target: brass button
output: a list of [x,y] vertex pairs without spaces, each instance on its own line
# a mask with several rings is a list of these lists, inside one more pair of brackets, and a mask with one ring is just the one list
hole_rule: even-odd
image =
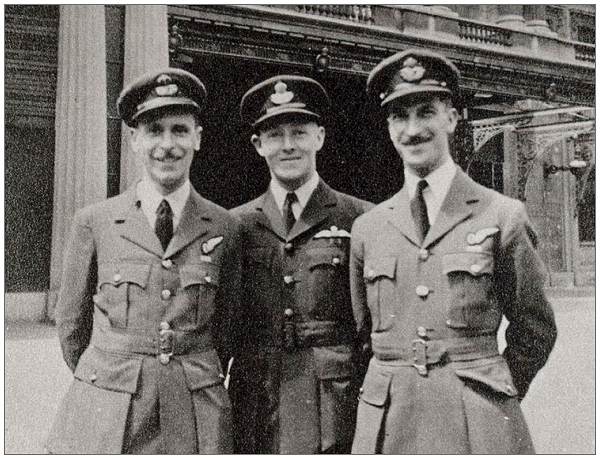
[[287,242],[284,246],[284,249],[289,252],[293,250],[294,248],[293,244],[291,242]]
[[446,321],[446,325],[450,327],[452,327],[453,324],[451,320],[449,319],[447,320]]
[[208,275],[204,277],[205,282],[210,284],[212,281],[212,280],[211,276]]
[[417,295],[421,297],[426,297],[429,293],[429,289],[428,287],[423,285],[418,285],[415,290]]
[[334,257],[332,260],[332,264],[337,266],[338,265],[342,262],[341,261],[339,257]]
[[286,275],[285,277],[284,275],[284,280],[285,284],[289,284],[293,283],[294,279],[291,275]]
[[99,300],[99,295],[95,294],[94,294],[92,298],[93,298],[93,300],[94,304],[98,304]]
[[421,326],[420,325],[417,329],[417,335],[422,338],[426,338],[427,336],[427,331],[425,327]]
[[375,277],[375,273],[373,269],[369,269],[369,271],[367,273],[367,278],[371,280]]
[[159,354],[158,359],[160,363],[164,365],[168,364],[170,360],[170,356],[167,354]]
[[113,277],[113,281],[116,282],[122,281],[121,280],[122,278],[120,274],[119,273],[115,273]]
[[359,392],[360,394],[364,393],[364,388],[362,387],[360,387]]
[[473,233],[469,233],[467,236],[467,243],[471,245],[473,245],[477,243],[477,239],[475,234]]
[[288,317],[290,317],[294,315],[294,311],[290,308],[286,308],[284,312],[284,315]]
[[92,383],[96,381],[97,379],[97,375],[95,372],[90,375],[90,380]]
[[164,260],[162,260],[161,265],[166,269],[170,269],[173,265],[173,264],[172,260],[168,259]]
[[168,322],[164,321],[160,323],[159,328],[161,330],[169,330],[170,328],[170,326]]
[[482,271],[482,266],[477,264],[472,264],[470,268],[471,272],[476,274]]
[[161,297],[163,300],[167,300],[170,299],[172,294],[170,290],[166,289],[161,291]]
[[420,249],[418,254],[418,258],[423,261],[427,260],[429,256],[429,251],[426,249]]

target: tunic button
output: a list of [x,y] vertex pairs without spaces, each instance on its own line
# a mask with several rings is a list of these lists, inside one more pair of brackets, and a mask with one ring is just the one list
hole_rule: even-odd
[[122,278],[120,274],[119,273],[115,273],[113,277],[113,281],[115,282],[119,282]]
[[161,264],[165,269],[169,269],[173,266],[173,262],[169,259],[165,260],[162,260]]
[[163,300],[167,300],[170,299],[171,295],[171,291],[167,289],[166,289],[161,292],[161,297]]
[[479,273],[482,269],[482,267],[481,266],[477,264],[472,264],[474,265],[471,265],[470,269],[472,273]]
[[418,258],[423,261],[427,260],[429,255],[429,251],[426,249],[423,249],[419,250]]
[[210,284],[212,281],[211,276],[208,276],[208,275],[204,277],[205,282]]
[[375,273],[373,269],[370,269],[367,273],[367,278],[371,280],[375,277]]
[[94,304],[98,304],[99,300],[99,296],[96,294],[94,295],[93,295],[92,299],[93,297],[93,300]]
[[477,241],[476,236],[474,233],[469,233],[467,236],[467,242],[469,245],[473,245],[476,244]]
[[167,354],[159,354],[158,359],[160,363],[164,365],[168,364],[170,360],[170,356]]
[[288,309],[285,309],[284,314],[285,316],[290,317],[294,315],[294,311],[290,308],[286,308]]
[[294,247],[292,243],[291,242],[287,242],[284,246],[285,251],[289,252],[293,250]]
[[334,257],[332,260],[332,264],[335,265],[339,265],[341,261],[339,257]]
[[96,381],[97,379],[97,375],[95,372],[90,375],[90,380],[92,383]]
[[294,280],[294,278],[290,275],[286,275],[285,277],[284,275],[284,280],[285,284],[291,284]]
[[420,325],[417,329],[417,335],[422,338],[426,338],[427,336],[427,331],[425,327],[421,326]]
[[421,297],[426,297],[429,293],[429,288],[423,285],[418,285],[415,290],[417,295]]
[[170,326],[168,322],[164,321],[162,322],[161,322],[159,326],[160,330],[169,330],[170,328]]
[[511,396],[513,396],[517,394],[515,389],[509,384],[507,384],[506,387],[506,393]]

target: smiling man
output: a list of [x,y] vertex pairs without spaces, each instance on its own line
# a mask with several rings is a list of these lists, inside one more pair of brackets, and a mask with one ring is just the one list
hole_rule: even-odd
[[198,118],[207,95],[204,86],[194,75],[182,70],[169,68],[144,75],[123,90],[117,103],[120,116],[131,130],[131,145],[141,167],[141,180],[123,194],[80,210],[75,214],[72,233],[64,259],[64,269],[56,311],[56,320],[64,359],[74,375],[74,380],[61,405],[48,441],[48,451],[59,454],[158,454],[227,453],[232,451],[231,404],[224,383],[225,369],[236,341],[233,316],[238,313],[240,272],[239,225],[227,211],[201,197],[190,184],[189,173],[194,154],[200,147],[202,130]]
[[[367,81],[367,93],[379,102],[387,117],[387,128],[392,142],[404,164],[405,186],[394,196],[357,219],[353,227],[350,268],[353,310],[361,341],[374,352],[361,391],[352,453],[367,454],[502,454],[533,453],[533,445],[519,405],[534,377],[546,362],[557,336],[554,315],[543,291],[545,269],[536,251],[536,237],[522,203],[476,184],[452,160],[449,139],[457,126],[458,114],[452,103],[458,95],[458,69],[443,56],[420,50],[408,50],[389,57],[374,68]],[[506,349],[499,355],[496,335],[503,317],[507,318]]]
[[269,189],[260,197],[234,210],[242,221],[244,314],[240,319],[246,326],[246,339],[238,345],[240,353],[232,384],[236,417],[237,453],[307,454],[328,452],[349,453],[353,433],[358,389],[365,369],[359,360],[356,329],[352,316],[348,277],[349,231],[355,218],[372,206],[368,203],[333,190],[320,178],[316,170],[316,156],[324,145],[325,131],[322,118],[329,108],[329,99],[323,87],[314,80],[299,76],[279,75],[258,84],[246,93],[241,102],[241,116],[254,130],[251,141],[259,155],[265,159],[272,177]]

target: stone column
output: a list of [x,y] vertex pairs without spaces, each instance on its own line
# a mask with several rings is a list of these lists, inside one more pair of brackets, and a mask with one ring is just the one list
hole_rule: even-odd
[[533,5],[523,5],[526,22],[526,30],[534,33],[552,36],[558,35],[550,29],[546,19],[546,5],[538,4]]
[[[169,66],[168,39],[167,5],[127,5],[125,15],[124,66],[124,87],[142,74],[152,70]],[[138,169],[136,165],[136,160],[130,149],[129,139],[130,137],[129,130],[123,123],[121,149],[121,191],[132,185],[138,179]]]
[[106,198],[107,188],[107,112],[105,26],[105,7],[101,5],[60,5],[58,56],[57,91],[55,123],[55,160],[50,285],[48,305],[48,316],[52,318],[61,276],[63,255],[75,211],[89,204]]
[[510,28],[520,30],[525,30],[525,21],[523,15],[523,5],[518,5],[505,4],[503,5],[497,5],[499,18],[495,21],[499,25]]

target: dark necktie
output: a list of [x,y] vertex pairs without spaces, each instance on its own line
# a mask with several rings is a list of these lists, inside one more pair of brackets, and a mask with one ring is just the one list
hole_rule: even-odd
[[162,200],[157,209],[157,216],[155,226],[155,231],[165,251],[173,235],[173,215],[172,210],[167,200]]
[[415,195],[413,199],[410,203],[410,207],[416,230],[421,242],[423,241],[430,227],[426,203],[423,196],[423,191],[428,185],[427,180],[420,180],[417,185]]
[[293,213],[292,204],[297,201],[297,195],[293,192],[288,192],[283,207],[283,214],[285,221],[286,230],[287,234],[289,234],[296,221],[295,217]]

